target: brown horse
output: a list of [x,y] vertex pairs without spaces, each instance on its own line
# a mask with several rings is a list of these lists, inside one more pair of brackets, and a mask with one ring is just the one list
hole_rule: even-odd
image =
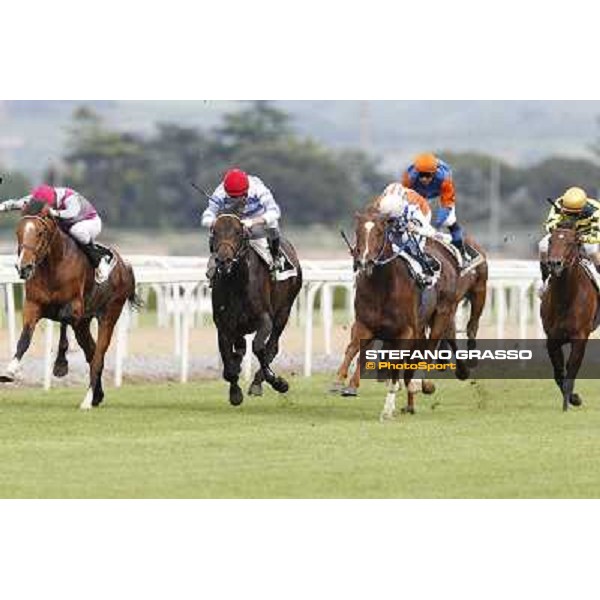
[[[55,219],[48,214],[42,203],[30,201],[17,225],[18,254],[17,267],[20,276],[25,282],[25,297],[23,309],[23,327],[14,357],[0,381],[9,382],[15,379],[23,356],[29,347],[36,324],[40,319],[45,318],[61,323],[61,338],[54,373],[59,376],[66,374],[68,366],[65,354],[67,349],[66,328],[70,324],[89,364],[89,388],[79,408],[89,409],[100,404],[103,399],[102,376],[105,354],[109,346],[114,327],[127,300],[139,307],[139,302],[135,292],[135,280],[132,268],[114,251],[116,263],[107,281],[100,285],[95,282],[94,270],[89,260],[70,236],[62,230]],[[92,318],[98,319],[98,340],[94,340],[89,329]]]
[[[403,349],[434,349],[449,330],[454,317],[458,301],[456,292],[458,275],[456,264],[438,242],[431,243],[430,253],[441,262],[441,273],[435,286],[426,292],[421,292],[404,261],[394,256],[388,233],[393,223],[373,209],[356,215],[356,244],[354,249],[355,263],[359,273],[356,280],[355,319],[352,329],[350,342],[346,350],[344,360],[337,374],[337,385],[343,385],[347,376],[349,365],[360,349],[360,343],[366,344],[375,339],[386,340],[386,348],[391,349],[396,342],[391,340],[402,340]],[[391,378],[382,418],[392,417],[395,407],[395,395],[399,388],[398,379]],[[414,371],[407,370],[404,374],[404,382],[407,388],[407,401],[406,412],[414,413],[414,394],[416,390],[412,382]],[[468,370],[462,362],[457,363],[457,376],[463,379],[468,377]],[[457,349],[455,339],[447,339],[453,349]],[[425,325],[430,326],[430,334],[426,341]]]
[[[463,301],[469,305],[470,311],[466,329],[467,337],[467,348],[471,350],[476,348],[476,338],[487,295],[488,269],[487,258],[483,248],[470,237],[466,236],[465,243],[475,249],[483,259],[481,263],[467,272],[459,274],[457,293],[459,304]],[[340,393],[344,396],[357,396],[360,384],[360,370],[357,365],[347,387],[345,383],[351,363],[358,352],[358,348],[351,343],[348,347],[331,388],[331,392]],[[446,256],[459,267],[457,260],[456,253],[443,244],[428,239],[425,251],[430,252],[435,247],[445,250]],[[433,383],[427,380],[415,380],[413,388],[421,390],[425,393],[433,393],[435,389]],[[377,212],[381,195],[368,202],[364,212]],[[455,320],[452,319],[446,337],[452,340],[456,339],[456,331]],[[467,363],[470,367],[476,366],[477,360],[472,360]],[[356,349],[356,353],[350,357],[348,353],[348,349]],[[355,259],[355,249],[350,248]]]
[[268,266],[250,246],[249,233],[237,215],[225,213],[218,216],[212,227],[212,244],[216,257],[216,270],[212,291],[213,319],[218,331],[218,344],[223,363],[223,378],[230,383],[229,400],[235,407],[243,402],[243,394],[238,384],[242,361],[246,348],[245,335],[255,332],[252,348],[260,364],[249,390],[250,395],[262,395],[262,383],[264,379],[277,391],[284,394],[289,388],[287,381],[274,373],[270,365],[278,353],[279,339],[287,323],[292,306],[302,286],[302,271],[294,249],[287,240],[282,239],[282,249],[295,267],[297,274],[282,281],[273,281]]
[[[575,380],[584,356],[589,335],[596,328],[598,312],[600,306],[598,292],[581,264],[582,244],[572,223],[567,223],[553,230],[549,240],[548,263],[550,270],[550,277],[541,302],[541,318],[547,338],[546,346],[553,366],[555,380],[563,396],[563,411],[568,410],[569,405],[578,406],[582,404],[582,398],[574,392]],[[565,359],[562,346],[571,343],[571,351],[565,368]]]

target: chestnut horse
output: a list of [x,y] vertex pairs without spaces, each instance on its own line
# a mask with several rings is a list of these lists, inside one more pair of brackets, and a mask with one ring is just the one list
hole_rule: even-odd
[[[441,271],[438,281],[430,290],[422,292],[411,275],[405,261],[394,256],[388,233],[394,222],[374,210],[356,214],[356,230],[355,263],[359,273],[356,280],[355,319],[345,357],[338,373],[338,384],[343,385],[351,362],[359,351],[361,342],[366,344],[375,339],[386,340],[385,347],[391,349],[397,344],[402,344],[403,349],[435,349],[442,338],[446,338],[456,311],[458,300],[457,296],[458,272],[456,264],[445,249],[437,242],[431,243],[430,253],[441,262]],[[388,392],[382,418],[391,418],[395,409],[395,395],[399,388],[395,372],[389,382]],[[404,373],[404,382],[407,388],[407,404],[404,412],[414,413],[414,399],[415,387],[411,383],[415,372],[407,369]],[[468,370],[465,364],[457,360],[457,376],[462,379],[468,378]],[[426,342],[425,324],[430,326],[429,338]],[[447,338],[451,346],[456,351],[456,340]]]
[[[68,367],[66,356],[67,345],[66,332],[67,325],[71,325],[89,365],[89,388],[79,408],[89,409],[100,404],[103,399],[102,376],[105,355],[110,343],[114,327],[127,300],[134,306],[140,305],[135,289],[135,279],[131,265],[125,263],[114,249],[116,263],[107,281],[101,284],[95,283],[94,270],[89,260],[73,239],[63,231],[55,219],[49,215],[43,203],[31,201],[24,210],[24,216],[19,220],[16,231],[18,246],[17,268],[20,276],[25,282],[25,296],[23,310],[23,327],[14,357],[8,366],[5,374],[0,376],[0,381],[10,382],[15,380],[23,356],[29,347],[36,324],[40,319],[45,318],[61,323],[61,337],[54,372],[58,377],[66,374]],[[89,329],[92,318],[98,319],[98,340],[94,340]]]
[[223,378],[230,384],[229,401],[234,407],[243,403],[243,394],[238,384],[242,361],[246,348],[245,335],[256,332],[252,349],[260,364],[249,390],[250,395],[262,395],[262,380],[267,381],[276,392],[285,393],[289,387],[288,382],[274,373],[270,365],[278,353],[279,339],[287,323],[292,306],[302,286],[302,271],[294,249],[288,241],[282,238],[282,249],[295,267],[297,274],[282,281],[273,281],[268,267],[250,245],[248,232],[236,214],[223,213],[218,216],[212,227],[212,244],[216,257],[216,270],[212,291],[213,319],[218,331],[218,344],[223,363]]
[[[464,300],[470,307],[469,319],[466,326],[467,340],[467,348],[471,350],[476,348],[476,338],[487,295],[488,267],[486,255],[481,246],[474,241],[470,236],[466,236],[465,243],[475,249],[483,259],[481,263],[465,273],[459,273],[457,293],[459,303]],[[355,355],[350,356],[347,351],[337,373],[336,378],[331,387],[331,391],[346,396],[357,396],[360,383],[360,370],[357,365],[348,385],[344,385],[351,364],[359,349],[352,345],[348,347],[357,349]],[[428,240],[425,251],[430,252],[433,245],[444,248],[447,256],[458,267],[456,254],[444,244]],[[433,393],[435,386],[427,380],[415,380],[424,393]],[[369,202],[365,208],[365,212],[377,212],[382,196],[378,196]],[[452,340],[456,338],[455,320],[452,319],[446,336]],[[354,265],[356,269],[355,248],[349,248],[355,260]],[[474,367],[478,361],[472,360],[467,364]],[[349,243],[344,235],[347,245]]]
[[[580,406],[583,399],[574,391],[575,381],[585,353],[588,338],[597,325],[598,312],[600,307],[598,292],[581,264],[580,259],[583,253],[582,244],[573,223],[568,222],[553,231],[549,240],[548,263],[550,270],[550,277],[541,301],[541,318],[547,338],[546,347],[553,366],[555,380],[562,394],[564,411],[568,410],[569,405]],[[567,344],[571,344],[571,349],[566,365],[562,347]]]

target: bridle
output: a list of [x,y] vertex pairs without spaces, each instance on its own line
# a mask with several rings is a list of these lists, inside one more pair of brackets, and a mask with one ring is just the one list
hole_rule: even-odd
[[36,267],[43,261],[53,241],[59,227],[54,222],[54,229],[50,226],[46,219],[37,215],[26,215],[21,218],[21,220],[34,220],[37,222],[41,223],[44,229],[44,235],[35,246],[29,244],[21,243],[19,244],[18,253],[19,255],[22,249],[30,250],[34,255],[35,259],[33,264]]
[[[237,248],[234,242],[228,239],[220,240],[216,246],[214,246],[214,250],[215,254],[218,254],[219,248],[223,246],[229,247],[233,255],[232,262],[232,266],[237,264],[247,251],[248,246],[247,242],[248,240],[248,236],[245,231],[245,229],[241,229],[243,230],[241,242]],[[234,218],[241,223],[239,216],[231,213],[223,213],[216,218],[213,224],[213,231],[218,220],[224,217]]]
[[[564,235],[562,232],[573,232],[573,240],[565,243],[565,251],[560,258],[564,260],[564,266],[571,268],[577,263],[577,260],[581,253],[581,243],[577,231],[571,228],[562,228],[558,227],[552,235],[549,242],[550,249],[552,245],[552,237]],[[550,256],[550,250],[548,259],[551,264],[554,262]],[[563,239],[560,236],[559,239]]]

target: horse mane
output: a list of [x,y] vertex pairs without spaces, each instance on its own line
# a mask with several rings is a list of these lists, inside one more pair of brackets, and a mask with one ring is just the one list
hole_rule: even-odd
[[46,202],[40,200],[32,199],[23,207],[22,212],[23,216],[35,216],[40,215],[47,205]]

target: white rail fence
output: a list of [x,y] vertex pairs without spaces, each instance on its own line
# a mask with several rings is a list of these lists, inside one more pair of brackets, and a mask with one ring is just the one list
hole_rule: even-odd
[[[148,298],[150,289],[155,292],[157,304],[157,326],[173,328],[173,354],[179,360],[179,380],[186,383],[189,376],[190,348],[190,329],[204,325],[211,312],[210,290],[205,275],[207,258],[135,255],[127,258],[134,267],[138,288],[143,298]],[[490,262],[488,294],[483,321],[494,323],[495,337],[541,337],[542,331],[539,315],[539,300],[534,290],[539,282],[539,267],[535,261],[499,260]],[[303,371],[305,376],[311,376],[313,364],[313,339],[317,299],[319,299],[325,355],[332,355],[332,335],[334,323],[334,292],[340,287],[343,291],[347,323],[351,323],[353,318],[354,276],[349,260],[302,260],[304,285],[293,310],[290,326],[299,326],[304,328],[304,352]],[[14,256],[0,255],[0,280],[10,356],[15,352],[18,331],[15,304],[16,286],[23,286],[14,267]],[[116,327],[114,384],[118,386],[122,385],[129,332],[138,316],[125,309]],[[44,387],[49,389],[52,379],[53,349],[55,324],[46,320],[44,348]],[[243,369],[244,376],[248,379],[251,373],[251,344],[249,343]],[[468,316],[468,308],[462,307],[457,318],[460,333]]]

